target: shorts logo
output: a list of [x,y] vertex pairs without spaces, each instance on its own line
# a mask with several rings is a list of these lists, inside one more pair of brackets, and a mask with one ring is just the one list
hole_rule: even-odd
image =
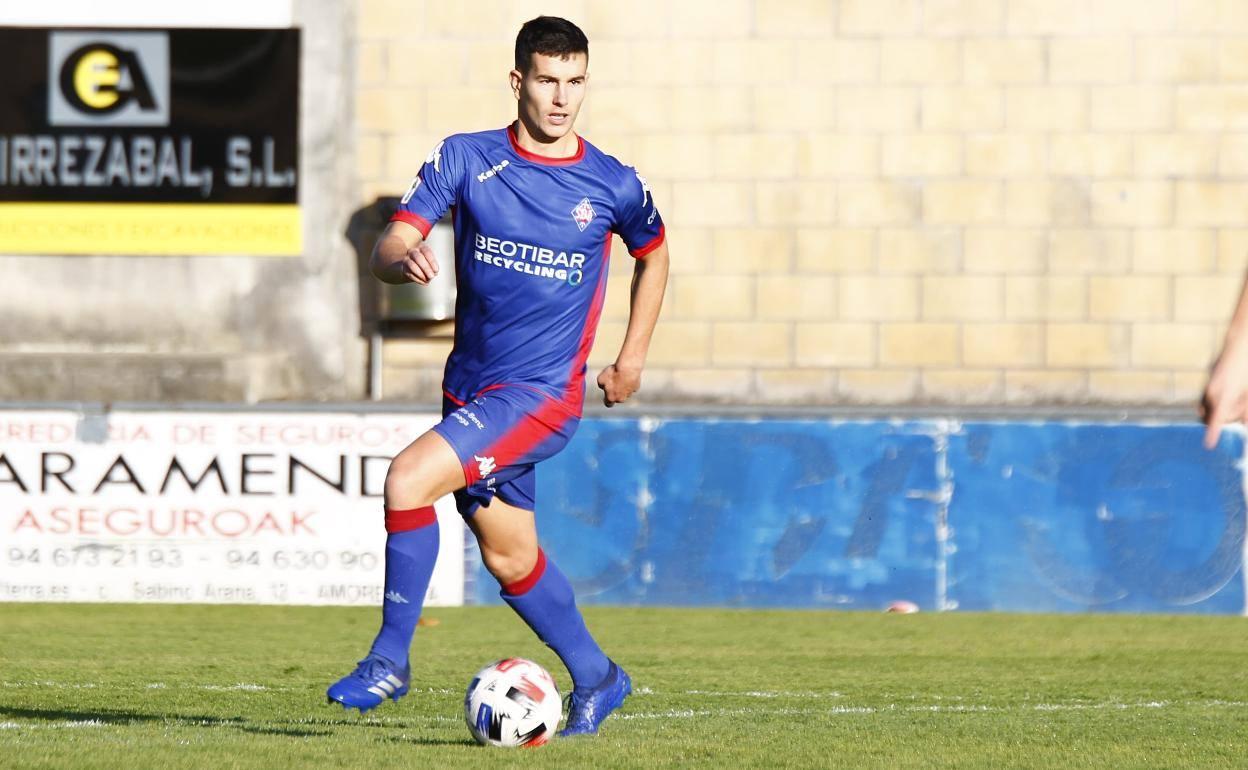
[[479,475],[483,478],[492,473],[496,468],[495,458],[493,456],[485,457],[474,455],[474,459],[479,463]]
[[[466,407],[461,407],[456,413],[457,417],[461,412],[466,419],[476,426],[478,430],[484,430],[485,426],[478,416],[471,410]],[[466,427],[468,423],[461,421]]]
[[595,212],[588,198],[583,198],[572,211],[571,215],[582,233],[595,217]]
[[162,32],[123,33],[103,32],[65,32],[53,31],[49,38],[48,87],[48,120],[52,126],[133,125],[164,126],[170,122],[170,73],[168,36]]

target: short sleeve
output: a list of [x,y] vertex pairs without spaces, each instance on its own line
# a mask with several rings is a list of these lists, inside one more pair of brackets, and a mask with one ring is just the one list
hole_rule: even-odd
[[423,236],[427,236],[431,228],[457,201],[462,162],[452,140],[447,139],[438,143],[432,150],[401,200],[398,209],[390,221],[402,221],[417,227]]
[[614,229],[620,235],[632,256],[641,259],[662,244],[665,236],[664,224],[655,204],[648,184],[643,176],[631,167],[626,167],[616,190],[617,220]]

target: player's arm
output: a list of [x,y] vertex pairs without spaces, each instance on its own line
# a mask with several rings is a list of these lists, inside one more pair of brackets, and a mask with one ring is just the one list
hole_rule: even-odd
[[630,296],[630,313],[624,341],[614,364],[607,367],[598,376],[597,383],[604,393],[604,404],[609,407],[626,400],[640,388],[642,372],[653,332],[658,320],[667,281],[670,260],[667,244],[665,240],[635,263]]
[[1201,416],[1207,427],[1204,440],[1205,447],[1211,449],[1216,446],[1222,426],[1244,418],[1248,407],[1248,281],[1246,281],[1233,316],[1227,331],[1222,350],[1213,369],[1202,399]]
[[391,221],[377,242],[370,259],[370,270],[375,277],[384,282],[394,284],[413,282],[423,285],[427,284],[439,273],[439,265],[436,257],[423,238],[418,228],[404,221]]

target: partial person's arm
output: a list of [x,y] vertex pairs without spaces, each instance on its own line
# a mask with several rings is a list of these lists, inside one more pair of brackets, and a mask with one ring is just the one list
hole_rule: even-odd
[[608,407],[626,400],[640,388],[642,372],[653,332],[657,322],[666,286],[669,267],[668,243],[664,242],[636,262],[631,287],[629,320],[623,344],[614,364],[607,367],[598,375],[597,384],[603,391],[603,403]]
[[396,284],[411,282],[426,285],[439,273],[439,265],[435,255],[428,245],[424,243],[420,230],[404,221],[392,221],[377,242],[370,259],[370,270],[374,276],[385,283]]
[[1222,350],[1213,369],[1201,402],[1201,415],[1206,427],[1204,444],[1207,449],[1216,447],[1221,429],[1224,425],[1243,419],[1248,408],[1248,280],[1241,293],[1234,315],[1228,328]]

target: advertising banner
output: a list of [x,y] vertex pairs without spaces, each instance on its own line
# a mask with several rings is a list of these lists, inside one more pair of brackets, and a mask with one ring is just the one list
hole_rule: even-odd
[[[1228,428],[1215,452],[1202,449],[1203,428],[1196,424],[1009,421],[645,418],[584,421],[566,449],[543,465],[538,476],[538,517],[544,550],[574,582],[581,603],[816,608],[880,610],[899,600],[930,610],[1050,612],[1140,612],[1248,615],[1248,507],[1245,502],[1245,445],[1242,430]],[[498,602],[497,588],[482,569],[476,581],[475,601]]]
[[[69,410],[0,410],[0,601],[146,602],[380,605],[383,597],[385,537],[382,494],[389,459],[436,422],[435,415],[311,412],[195,412],[117,411],[85,415]],[[463,599],[463,525],[449,497],[438,503],[442,553],[428,591],[429,605],[459,605]]]
[[224,254],[297,255],[302,249],[298,198],[299,30],[290,29],[116,29],[96,30],[0,27],[0,61],[7,76],[0,81],[0,254]]

